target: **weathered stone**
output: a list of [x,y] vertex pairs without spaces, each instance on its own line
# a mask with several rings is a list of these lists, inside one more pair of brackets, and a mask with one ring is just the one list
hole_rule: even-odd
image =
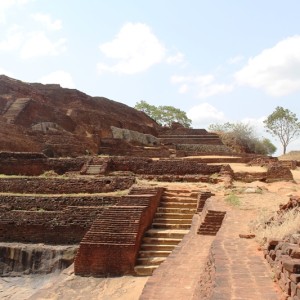
[[284,269],[292,273],[300,274],[300,259],[289,259],[291,260],[287,260],[283,261],[283,265]]

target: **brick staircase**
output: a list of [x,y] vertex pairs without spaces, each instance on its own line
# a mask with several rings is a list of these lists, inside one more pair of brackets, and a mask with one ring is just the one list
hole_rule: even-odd
[[193,191],[185,190],[173,190],[169,189],[164,191],[161,201],[156,213],[152,224],[152,228],[147,231],[144,236],[137,260],[135,268],[136,275],[143,276],[149,276],[169,255],[172,251],[180,242],[184,236],[189,230],[193,216],[196,212],[198,197],[198,193]]
[[208,210],[205,216],[204,220],[200,226],[198,230],[198,234],[203,235],[210,235],[215,236],[219,230],[222,225],[223,220],[225,216],[226,212],[221,211],[209,210]]
[[80,173],[82,174],[80,175],[101,175],[105,174],[109,170],[110,160],[109,158],[104,159],[100,159],[94,158],[88,162],[82,169]]
[[7,123],[14,123],[14,122],[17,117],[28,104],[29,103],[31,99],[29,98],[18,98],[12,103],[5,113],[4,116],[7,120]]

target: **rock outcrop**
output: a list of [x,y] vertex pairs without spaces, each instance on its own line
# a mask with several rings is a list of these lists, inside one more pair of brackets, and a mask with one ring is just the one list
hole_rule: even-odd
[[123,104],[101,97],[91,97],[77,90],[63,88],[55,84],[26,83],[1,75],[0,84],[0,151],[44,152],[47,156],[76,156],[89,153],[98,154],[102,138],[113,138],[112,126],[155,136],[159,126],[145,114]]

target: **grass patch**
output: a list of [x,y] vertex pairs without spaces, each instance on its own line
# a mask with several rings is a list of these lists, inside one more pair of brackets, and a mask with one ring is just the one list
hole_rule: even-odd
[[230,194],[225,198],[225,202],[233,206],[239,207],[241,204],[240,198],[236,195],[236,194],[232,193]]
[[300,213],[299,208],[296,208],[286,211],[278,213],[269,214],[263,211],[258,217],[258,218],[250,223],[250,228],[252,232],[256,235],[256,240],[260,243],[258,244],[264,245],[270,238],[281,239],[291,234],[299,232],[300,224]]

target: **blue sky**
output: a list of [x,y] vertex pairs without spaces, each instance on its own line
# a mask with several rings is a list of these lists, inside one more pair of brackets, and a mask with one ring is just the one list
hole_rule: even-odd
[[[59,83],[64,87],[76,88],[94,96],[103,96],[133,106],[142,99],[153,105],[172,105],[185,111],[192,120],[194,127],[205,128],[212,123],[244,121],[256,127],[258,134],[267,136],[263,131],[262,121],[279,106],[290,109],[300,117],[300,2],[296,0],[251,0],[240,1],[226,0],[150,0],[105,0],[0,0],[0,73],[28,82]],[[300,142],[296,141],[288,147],[288,151],[300,149]],[[276,140],[271,140],[280,148]]]

